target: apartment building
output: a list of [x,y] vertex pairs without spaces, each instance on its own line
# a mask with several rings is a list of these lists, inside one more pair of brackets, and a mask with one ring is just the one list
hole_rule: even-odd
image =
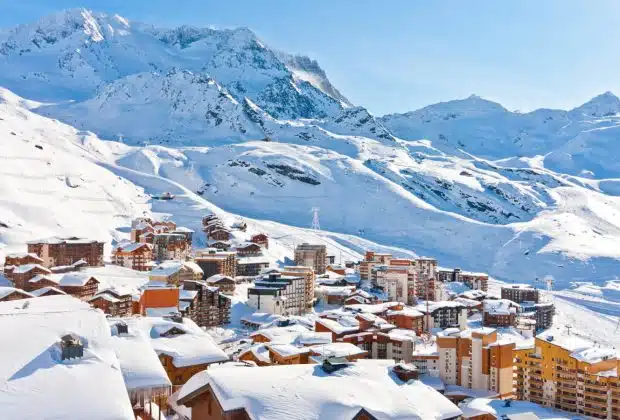
[[203,281],[216,274],[220,274],[232,277],[237,276],[237,258],[235,252],[221,251],[212,248],[208,248],[205,250],[200,250],[196,252],[195,261],[203,271]]
[[433,258],[423,257],[417,259],[417,276],[415,284],[415,294],[418,299],[429,300],[441,300],[440,291],[436,284],[437,268],[437,260]]
[[311,309],[313,305],[315,293],[315,280],[316,276],[313,268],[305,266],[286,266],[279,270],[282,275],[287,276],[304,276],[304,303],[307,310]]
[[179,306],[184,316],[190,318],[200,327],[208,327],[219,326],[230,322],[231,301],[230,297],[220,292],[217,287],[213,287],[204,281],[185,280],[180,291],[180,297]]
[[388,266],[392,258],[392,254],[382,253],[378,253],[371,251],[366,251],[364,261],[360,262],[359,270],[361,280],[370,281],[375,285],[376,278],[373,282],[372,275],[372,270],[375,266],[379,265],[383,265]]
[[467,307],[455,301],[446,301],[432,302],[428,301],[420,304],[415,307],[416,310],[424,314],[424,327],[427,332],[435,328],[445,328],[456,327],[464,330],[467,326]]
[[326,246],[322,245],[303,243],[303,244],[296,246],[294,254],[295,266],[306,266],[314,269],[315,274],[325,274],[327,262]]
[[48,268],[59,266],[69,266],[79,261],[83,261],[89,266],[103,266],[103,259],[104,243],[98,241],[75,237],[54,237],[46,239],[27,242],[28,253],[33,253],[40,257],[43,261],[42,265]]
[[510,300],[517,303],[521,303],[526,301],[531,302],[538,303],[540,298],[539,294],[539,290],[534,287],[530,285],[524,284],[512,284],[512,285],[501,287],[501,298]]
[[147,271],[151,269],[153,257],[153,245],[146,243],[133,242],[131,243],[123,243],[114,248],[112,255],[113,264],[133,269],[139,271]]
[[153,258],[159,261],[170,260],[185,260],[189,255],[191,248],[191,243],[187,241],[186,235],[179,233],[158,233],[153,236]]
[[272,314],[285,315],[302,315],[308,311],[307,303],[306,284],[306,277],[303,275],[288,276],[278,272],[271,272],[262,276],[260,280],[255,281],[254,286],[248,289],[248,305],[260,312],[267,312]]
[[437,278],[441,283],[460,282],[465,284],[470,288],[474,290],[479,290],[488,291],[488,274],[464,271],[459,268],[454,269],[439,269],[437,272]]
[[516,325],[517,313],[520,308],[520,305],[508,299],[488,299],[483,302],[483,325],[489,327],[507,327]]
[[495,392],[502,398],[513,396],[513,359],[515,343],[498,342],[496,330],[491,328],[482,328],[466,331],[461,331],[451,328],[439,333],[436,341],[439,358],[438,369],[440,378],[447,384],[457,385],[472,389],[481,389]]
[[613,419],[620,419],[620,379],[618,375],[620,367],[616,349],[599,347],[585,339],[565,332],[557,331],[553,333],[545,333],[536,337],[532,348],[526,348],[515,351],[514,388],[516,398],[563,410],[592,418]]

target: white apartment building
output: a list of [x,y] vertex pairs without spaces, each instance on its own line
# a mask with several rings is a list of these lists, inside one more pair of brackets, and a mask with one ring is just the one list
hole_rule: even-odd
[[256,281],[254,287],[248,288],[248,300],[247,304],[260,312],[264,312],[282,315],[302,315],[308,311],[306,295],[306,279],[304,275],[296,276],[285,276],[278,272],[271,272],[264,275],[261,279]]

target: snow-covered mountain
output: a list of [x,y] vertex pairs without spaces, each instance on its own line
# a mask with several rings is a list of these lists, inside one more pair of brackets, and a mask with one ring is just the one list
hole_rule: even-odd
[[207,28],[180,27],[171,30],[155,28],[141,23],[135,24],[120,16],[97,13],[82,9],[72,9],[42,18],[38,22],[18,26],[0,34],[0,84],[22,96],[45,101],[77,100],[90,98],[106,84],[130,75],[146,72],[166,73],[175,68],[206,74],[215,79],[240,101],[246,96],[278,118],[306,118],[323,117],[337,112],[348,103],[329,83],[320,67],[307,65],[312,61],[299,58],[293,62],[306,64],[304,73],[312,77],[300,77],[294,73],[301,65],[289,68],[276,52],[264,46],[249,29],[219,30]]
[[[619,123],[620,100],[608,92],[571,111],[543,109],[523,114],[476,96],[438,104],[407,113],[376,117],[363,107],[352,105],[330,82],[315,60],[271,50],[246,28],[227,30],[188,27],[161,29],[122,18],[83,10],[70,10],[0,33],[0,85],[25,98],[3,91],[0,139],[3,145],[0,159],[16,159],[15,150],[24,164],[11,171],[0,169],[1,184],[16,185],[0,205],[1,222],[0,241],[11,247],[34,231],[57,232],[67,223],[82,231],[89,224],[68,218],[65,206],[52,211],[56,216],[48,219],[42,208],[68,205],[80,188],[72,187],[82,178],[94,181],[87,193],[102,197],[100,234],[112,239],[123,235],[119,229],[133,214],[148,210],[145,194],[169,190],[180,197],[170,202],[151,203],[157,212],[174,213],[179,222],[193,226],[204,209],[215,209],[232,218],[234,213],[249,218],[256,228],[270,232],[287,252],[299,238],[316,239],[317,233],[305,230],[311,220],[310,208],[320,207],[321,226],[328,232],[317,234],[335,250],[340,246],[350,255],[359,255],[365,247],[394,246],[438,257],[442,265],[485,271],[503,280],[528,281],[551,273],[562,287],[574,280],[604,281],[615,277],[620,265],[620,160],[615,146]],[[64,188],[56,184],[51,205],[41,196],[28,197],[21,192],[38,189],[15,180],[22,174],[22,179],[45,177],[44,184],[65,178]],[[27,141],[47,141],[43,151],[55,155],[47,161],[29,159],[41,152]],[[108,185],[123,185],[123,193]],[[122,136],[123,144],[112,142]]]

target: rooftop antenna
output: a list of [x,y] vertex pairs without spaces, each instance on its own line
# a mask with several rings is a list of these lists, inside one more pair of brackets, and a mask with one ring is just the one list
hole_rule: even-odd
[[544,280],[546,284],[547,291],[550,292],[553,290],[554,279],[553,276],[549,275],[545,276]]
[[320,226],[319,215],[320,208],[318,207],[313,207],[312,210],[313,216],[312,225],[312,229],[315,230],[321,230]]
[[570,332],[573,327],[570,325],[566,324],[565,327],[567,330],[567,335],[570,336]]

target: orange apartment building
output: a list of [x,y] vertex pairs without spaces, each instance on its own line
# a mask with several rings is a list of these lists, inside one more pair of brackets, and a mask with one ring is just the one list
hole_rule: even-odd
[[419,336],[423,334],[424,330],[424,315],[423,313],[412,308],[407,307],[399,310],[388,310],[385,319],[398,328],[416,331]]
[[548,333],[536,337],[532,348],[519,349],[515,352],[514,389],[516,398],[563,410],[592,418],[611,419],[620,419],[620,363],[615,349],[597,347],[592,343],[579,337],[560,333],[556,336]]
[[179,310],[179,288],[160,283],[149,283],[142,292],[139,303],[139,310],[141,315],[159,316],[168,315],[171,313],[177,313]]
[[140,243],[136,242],[134,243],[121,244],[114,249],[112,254],[113,264],[130,268],[139,271],[148,271],[151,269],[153,257],[153,245],[146,243]]
[[384,253],[378,253],[371,251],[366,251],[364,261],[360,262],[359,270],[361,280],[372,281],[371,274],[372,268],[377,265],[388,265],[393,255]]
[[69,237],[65,238],[57,237],[47,239],[27,242],[28,253],[33,253],[39,256],[44,262],[42,265],[48,268],[59,266],[69,266],[81,260],[85,261],[87,266],[103,266],[103,259],[104,243],[102,242],[75,237]]
[[515,351],[515,343],[498,342],[496,330],[491,328],[480,328],[466,332],[462,332],[457,329],[448,329],[438,335],[436,342],[439,358],[438,369],[440,378],[447,384],[458,385],[472,389],[481,389],[495,392],[502,398],[511,397],[513,393],[513,359]]

